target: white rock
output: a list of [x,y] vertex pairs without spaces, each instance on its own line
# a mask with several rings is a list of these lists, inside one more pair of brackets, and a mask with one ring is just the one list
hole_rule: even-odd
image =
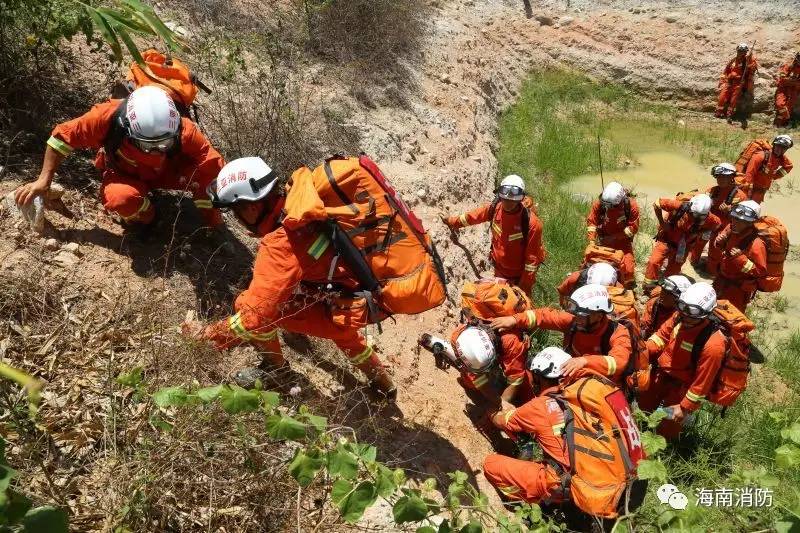
[[61,246],[61,250],[68,252],[72,254],[79,255],[79,247],[78,243],[72,242],[65,244]]
[[52,259],[63,266],[74,266],[79,262],[79,258],[73,253],[62,250]]
[[50,238],[46,240],[44,244],[44,248],[48,250],[53,251],[59,248],[59,245],[57,240],[53,238]]
[[678,18],[676,14],[669,14],[665,16],[665,18],[666,22],[670,23],[674,23],[677,22]]
[[428,192],[425,188],[421,188],[415,192],[418,198],[423,199],[427,197]]
[[574,20],[574,18],[569,16],[565,16],[559,20],[561,26],[567,26],[571,24]]
[[680,119],[676,122],[681,126],[685,126],[686,124],[684,120],[682,119]]

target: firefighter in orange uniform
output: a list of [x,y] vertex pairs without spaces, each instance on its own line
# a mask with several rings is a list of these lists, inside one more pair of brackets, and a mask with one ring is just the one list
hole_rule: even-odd
[[16,192],[16,202],[23,205],[47,191],[57,170],[65,158],[76,148],[99,149],[94,165],[102,172],[101,200],[106,210],[116,213],[133,228],[144,229],[154,220],[155,210],[149,199],[149,192],[154,189],[190,191],[208,226],[221,225],[222,221],[219,211],[212,206],[205,190],[224,165],[223,159],[191,120],[180,116],[173,100],[160,88],[151,85],[138,88],[125,100],[112,100],[95,106],[84,115],[56,126],[47,142],[42,169],[37,181],[21,186]]
[[235,299],[235,314],[226,319],[204,326],[196,322],[183,323],[184,334],[212,342],[220,350],[246,343],[256,346],[263,356],[262,369],[285,364],[278,335],[278,329],[330,339],[343,351],[354,366],[364,372],[376,390],[392,400],[396,395],[396,388],[374,350],[367,342],[358,326],[345,326],[332,322],[325,300],[315,291],[304,287],[329,283],[345,286],[357,286],[357,281],[347,268],[338,268],[332,281],[329,276],[335,248],[323,236],[317,226],[311,225],[291,230],[279,224],[279,217],[286,204],[285,190],[280,185],[275,172],[260,158],[248,157],[235,160],[225,166],[209,190],[215,204],[230,207],[243,225],[254,234],[263,237],[256,259],[250,286]]
[[742,43],[737,46],[737,56],[729,61],[719,79],[719,96],[715,116],[719,118],[731,118],[735,113],[740,101],[746,93],[753,94],[754,82],[758,68],[758,64],[751,54],[748,54],[749,47],[746,43]]
[[540,308],[516,314],[511,317],[499,317],[491,321],[492,328],[502,331],[512,328],[541,329],[559,331],[564,334],[564,349],[574,357],[563,368],[565,376],[570,376],[583,368],[594,371],[618,383],[623,380],[623,375],[633,351],[631,335],[627,327],[620,327],[608,317],[613,309],[606,286],[592,284],[584,286],[576,290],[571,297],[567,312],[548,308]]
[[638,399],[639,407],[646,412],[651,412],[662,405],[668,416],[659,425],[658,432],[669,439],[677,437],[681,430],[685,417],[699,408],[703,399],[709,394],[723,362],[727,346],[725,336],[715,329],[703,346],[698,349],[697,361],[693,361],[694,342],[706,329],[717,302],[716,294],[710,283],[698,282],[684,290],[677,303],[678,312],[665,322],[658,331],[651,336],[646,343],[651,359],[658,361],[652,368],[649,389],[641,393]]
[[775,125],[778,127],[784,127],[788,125],[800,94],[800,52],[797,52],[792,62],[782,65],[779,71],[775,96]]
[[746,168],[743,182],[750,190],[750,199],[760,203],[764,201],[765,195],[774,180],[780,179],[789,173],[793,169],[793,164],[785,154],[787,150],[793,146],[793,141],[790,135],[777,135],[772,143],[772,149],[756,152],[749,161]]
[[728,300],[743,313],[757,291],[757,280],[767,274],[767,247],[754,228],[754,223],[760,218],[760,204],[749,199],[735,206],[731,212],[730,234],[726,234],[721,245],[719,273],[715,279],[713,285],[719,299]]
[[643,312],[641,322],[641,334],[642,338],[647,338],[660,329],[661,325],[675,313],[677,309],[676,305],[681,293],[693,283],[687,276],[681,275],[673,275],[659,281],[660,291],[646,302]]
[[524,182],[520,176],[510,175],[503,179],[498,190],[498,197],[495,201],[458,216],[441,218],[450,229],[458,229],[466,226],[490,222],[492,239],[490,256],[493,263],[495,276],[507,279],[529,294],[535,282],[537,270],[546,257],[542,236],[542,223],[536,214],[532,199],[525,195]]
[[511,434],[521,433],[530,435],[541,448],[546,457],[546,461],[525,461],[498,454],[491,454],[485,459],[483,467],[485,478],[509,500],[537,503],[544,499],[561,502],[560,486],[561,478],[553,463],[563,471],[570,472],[570,464],[566,444],[562,436],[565,420],[564,411],[548,393],[559,391],[559,381],[564,373],[564,368],[573,358],[558,347],[549,347],[541,351],[531,361],[530,370],[544,386],[540,395],[518,408],[508,408],[494,415],[492,421],[499,428]]
[[611,182],[603,188],[601,196],[592,203],[587,220],[587,236],[590,242],[595,243],[624,252],[624,258],[620,271],[620,278],[624,285],[633,282],[635,264],[633,250],[633,239],[639,228],[640,211],[636,200],[629,195],[622,185],[616,182]]
[[559,295],[559,300],[562,307],[566,309],[569,304],[570,298],[577,289],[588,284],[597,284],[609,287],[624,287],[617,280],[617,272],[611,264],[599,262],[593,264],[586,268],[569,274],[560,285],[556,289]]
[[[736,183],[737,172],[735,166],[729,163],[721,163],[711,168],[711,175],[717,180],[717,185],[708,188],[706,192],[712,200],[710,212],[720,220],[720,225],[718,229],[712,232],[709,242],[713,242],[720,230],[728,225],[730,219],[729,214],[732,207],[741,201],[746,200],[747,196]],[[702,240],[698,240],[692,252],[690,260],[695,270],[701,266],[700,261],[706,242]],[[711,256],[710,249],[708,259],[713,265],[704,265],[713,275],[716,271],[717,258]]]

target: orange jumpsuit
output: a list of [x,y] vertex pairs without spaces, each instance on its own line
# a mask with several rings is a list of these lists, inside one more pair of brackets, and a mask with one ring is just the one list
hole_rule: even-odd
[[590,241],[599,241],[600,245],[623,251],[624,257],[620,273],[621,280],[625,283],[633,280],[635,263],[633,251],[633,239],[639,228],[640,214],[639,206],[634,198],[628,198],[630,205],[630,217],[625,216],[625,201],[604,211],[599,198],[593,202],[587,220],[587,236]]
[[743,182],[750,190],[750,199],[759,203],[763,202],[766,193],[774,180],[780,179],[792,170],[793,165],[789,159],[785,154],[779,157],[775,156],[771,151],[759,151],[754,154],[748,163],[743,180]]
[[[521,205],[529,211],[529,227],[527,237],[527,242],[523,242],[522,221],[522,209],[509,213],[503,210],[501,203],[497,204],[491,227],[491,259],[494,265],[494,275],[512,281],[528,294],[536,280],[536,274],[539,266],[546,258],[542,237],[542,222],[533,211],[531,198],[526,197]],[[447,222],[452,229],[489,222],[491,204],[486,204],[467,213],[449,218]]]
[[[722,187],[715,185],[706,190],[712,200],[711,213],[717,216],[720,220],[720,225],[717,230],[712,232],[709,242],[713,242],[719,231],[727,225],[730,221],[730,206],[735,205],[747,199],[747,194],[735,185],[728,187]],[[699,239],[692,251],[691,258],[692,263],[699,261],[706,243]],[[709,261],[715,264],[706,267],[710,272],[714,273],[719,258],[711,257],[711,249],[709,249]],[[720,207],[724,203],[729,206],[724,210]],[[733,191],[730,202],[727,201]]]
[[[767,251],[763,240],[751,233],[740,235],[730,234],[722,253],[719,265],[719,272],[713,283],[718,299],[724,299],[728,300],[743,313],[754,296],[757,289],[757,280],[767,274]],[[729,251],[734,248],[740,248],[742,253],[734,257],[730,257]]]
[[[224,160],[192,121],[186,118],[181,118],[179,149],[176,154],[145,153],[139,150],[127,138],[123,140],[111,162],[103,150],[98,151],[94,164],[102,174],[101,199],[106,209],[117,213],[126,221],[148,223],[154,219],[155,211],[148,197],[149,191],[153,189],[166,189],[190,192],[206,223],[211,226],[222,224],[222,219],[218,210],[213,208],[206,192],[208,184],[215,179],[224,165]],[[76,148],[98,149],[102,148],[121,100],[112,99],[104,103],[98,104],[82,116],[57,125],[46,144],[66,157]]]
[[[680,313],[674,313],[646,343],[651,360],[656,360],[656,364],[652,367],[650,386],[647,391],[642,391],[637,401],[641,409],[646,412],[651,412],[661,405],[668,406],[678,404],[687,414],[697,410],[712,388],[723,361],[726,349],[726,340],[722,333],[718,330],[713,333],[698,355],[697,366],[692,363],[693,342],[709,323],[703,320],[696,326],[690,328],[682,326]],[[668,438],[674,438],[680,433],[682,425],[676,421],[662,420],[657,432]]]
[[789,121],[800,94],[800,63],[793,61],[780,67],[775,96],[775,104],[776,116],[775,121],[777,126],[786,126]]
[[[608,377],[618,383],[623,381],[622,376],[632,354],[632,343],[629,331],[626,327],[618,326],[611,335],[609,339],[609,348],[607,353],[603,353],[602,340],[610,323],[609,317],[604,317],[595,330],[590,332],[574,331],[570,344],[563,349],[574,357],[586,357],[587,364],[584,368]],[[563,311],[547,308],[540,308],[519,313],[514,315],[517,327],[531,329],[544,329],[558,331],[568,335],[572,328],[575,318],[573,314]]]
[[648,337],[659,330],[662,324],[671,317],[676,310],[675,308],[669,308],[659,301],[660,295],[650,298],[645,305],[641,320],[641,334],[643,338]]
[[[497,454],[491,454],[485,459],[483,467],[485,478],[510,500],[515,500],[535,503],[548,498],[558,501],[562,498],[555,492],[560,485],[560,475],[551,465],[540,461],[525,461]],[[552,392],[557,392],[558,386],[547,388],[542,394],[518,408],[505,412],[500,428],[510,433],[527,433],[534,439],[548,457],[568,472],[570,463],[566,443],[561,434],[564,427],[564,413],[556,401],[545,394]]]
[[[730,117],[734,114],[743,90],[753,94],[755,76],[758,69],[758,64],[752,55],[742,60],[735,58],[729,61],[720,77],[718,86],[719,94],[718,102],[715,114],[718,117]],[[747,68],[746,79],[743,80],[743,76],[746,62],[747,62]]]
[[[557,288],[557,292],[559,293],[559,299],[562,307],[566,307],[568,300],[572,293],[580,287],[580,278],[584,270],[579,270],[569,274]],[[616,282],[615,287],[624,288],[622,284]]]
[[[527,389],[531,386],[526,380],[526,361],[529,344],[520,331],[508,331],[500,335],[500,353],[498,369],[501,373],[506,386],[515,385]],[[462,371],[461,375],[462,383],[465,387],[488,392],[494,394],[493,372],[479,374]],[[515,395],[515,399],[528,399],[532,397],[532,393],[528,390],[519,390]]]
[[[249,287],[237,297],[234,305],[235,315],[207,326],[202,336],[213,342],[221,350],[247,342],[254,344],[273,364],[281,364],[283,360],[278,334],[278,328],[288,331],[332,340],[346,355],[352,364],[366,373],[370,380],[382,367],[380,361],[360,331],[361,324],[338,324],[333,322],[323,294],[314,287],[327,282],[329,269],[335,253],[329,239],[312,224],[292,231],[282,227],[266,235],[261,241],[254,266],[253,277]],[[354,276],[344,267],[338,264],[334,272],[333,283],[338,286],[354,288],[356,284]]]
[[[662,266],[666,261],[664,276],[679,274],[687,256],[698,247],[702,250],[714,230],[720,226],[720,219],[710,212],[702,224],[696,224],[694,218],[690,213],[686,213],[672,226],[666,219],[661,226],[657,235],[656,240],[645,270],[644,281],[646,285],[655,283],[659,276],[659,272]],[[683,202],[673,198],[661,198],[659,202],[659,207],[670,215],[679,209]]]

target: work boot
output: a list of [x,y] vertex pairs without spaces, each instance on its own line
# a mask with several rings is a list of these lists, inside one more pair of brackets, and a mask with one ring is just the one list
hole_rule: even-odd
[[385,370],[381,369],[370,381],[370,388],[377,393],[385,397],[389,401],[395,401],[397,396],[397,389],[391,378]]

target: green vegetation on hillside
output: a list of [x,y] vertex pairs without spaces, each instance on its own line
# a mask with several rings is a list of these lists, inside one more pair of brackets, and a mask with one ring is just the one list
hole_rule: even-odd
[[[555,302],[555,288],[565,275],[580,263],[585,244],[584,218],[589,207],[559,186],[578,175],[598,171],[597,132],[602,138],[602,154],[605,170],[618,167],[637,150],[672,146],[705,163],[734,158],[748,134],[724,128],[694,128],[681,125],[677,111],[643,102],[616,85],[597,83],[581,75],[563,71],[537,72],[523,85],[518,102],[503,115],[500,124],[499,174],[518,173],[527,179],[543,219],[549,259],[541,271],[535,294],[537,304]],[[633,525],[647,529],[703,531],[788,531],[792,524],[800,525],[800,405],[800,384],[796,373],[800,343],[800,332],[777,346],[762,329],[753,339],[767,355],[767,362],[754,372],[749,388],[736,405],[722,417],[717,408],[705,406],[680,440],[659,454],[666,468],[666,480],[679,486],[691,501],[687,511],[673,511],[657,502],[654,490],[663,482],[653,478],[646,503],[633,520]],[[773,490],[773,506],[763,508],[695,507],[697,489],[738,489],[750,485]]]

